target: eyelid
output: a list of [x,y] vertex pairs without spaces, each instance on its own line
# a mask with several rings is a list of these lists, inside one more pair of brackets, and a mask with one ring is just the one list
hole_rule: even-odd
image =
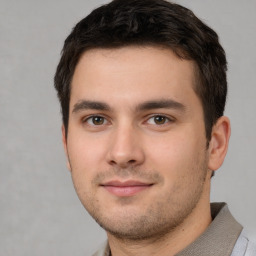
[[[167,125],[170,123],[174,122],[176,120],[175,118],[171,116],[166,114],[156,113],[155,114],[151,114],[146,116],[143,123],[147,123],[150,125],[162,126]],[[81,122],[86,125],[94,127],[98,126],[102,126],[110,124],[111,122],[109,117],[105,117],[107,116],[104,114],[92,114],[85,116],[81,118]],[[158,116],[163,117],[167,119],[167,121],[163,124],[149,124],[148,121],[153,118],[157,117]],[[97,125],[93,124],[89,124],[88,121],[89,120],[93,118],[94,117],[99,117],[104,119],[104,123],[102,124]]]
[[149,120],[158,116],[163,117],[167,119],[167,120],[168,121],[163,124],[149,124],[152,125],[163,126],[169,123],[171,123],[175,121],[175,118],[172,117],[168,115],[164,114],[156,113],[157,114],[152,114],[147,117],[146,122],[148,123]]
[[[86,116],[82,118],[81,117],[81,122],[84,124],[91,126],[102,126],[107,124],[108,122],[109,124],[109,120],[105,115],[101,114],[91,114],[87,116]],[[88,123],[88,119],[89,120],[95,117],[99,117],[104,119],[104,123],[99,125],[91,124]]]

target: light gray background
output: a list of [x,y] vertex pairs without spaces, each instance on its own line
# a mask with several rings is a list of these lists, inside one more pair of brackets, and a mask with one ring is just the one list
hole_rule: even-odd
[[[61,142],[61,122],[59,107],[53,86],[53,78],[63,41],[76,23],[93,9],[106,1],[64,0],[0,0],[0,151],[0,255],[7,256],[50,255],[90,255],[105,238],[105,234],[86,213],[75,194],[69,173],[66,169],[64,155]],[[251,0],[184,0],[176,1],[192,9],[196,14],[217,31],[226,50],[229,63],[229,94],[226,114],[231,118],[232,130],[229,153],[223,166],[212,180],[212,201],[227,201],[234,215],[247,229],[249,234],[256,240],[256,207],[255,200],[256,190],[255,147],[256,137],[255,133],[256,121],[255,115],[256,105],[255,97],[256,93],[255,75],[256,71],[256,0]]]

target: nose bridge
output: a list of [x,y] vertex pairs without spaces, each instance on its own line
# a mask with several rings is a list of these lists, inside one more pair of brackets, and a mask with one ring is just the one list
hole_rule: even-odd
[[144,158],[143,147],[142,149],[141,138],[138,129],[130,123],[126,122],[122,122],[115,127],[109,149],[109,160],[111,164],[115,164],[121,167],[125,167],[128,165],[137,165],[143,162]]

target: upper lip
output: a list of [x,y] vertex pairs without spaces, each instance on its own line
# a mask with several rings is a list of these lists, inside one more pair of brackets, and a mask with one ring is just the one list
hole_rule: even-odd
[[103,186],[108,186],[123,187],[140,186],[149,186],[153,184],[153,183],[144,182],[140,181],[132,180],[123,181],[115,180],[111,180],[113,181],[109,181],[101,184]]

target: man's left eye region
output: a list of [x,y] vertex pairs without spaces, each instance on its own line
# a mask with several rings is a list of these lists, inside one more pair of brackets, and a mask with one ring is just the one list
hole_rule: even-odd
[[100,116],[92,116],[87,118],[83,121],[92,126],[96,126],[103,125],[107,123],[107,121],[104,117]]
[[167,117],[162,115],[157,115],[155,116],[154,116],[148,119],[148,123],[150,124],[157,125],[163,125],[171,121],[170,118]]

